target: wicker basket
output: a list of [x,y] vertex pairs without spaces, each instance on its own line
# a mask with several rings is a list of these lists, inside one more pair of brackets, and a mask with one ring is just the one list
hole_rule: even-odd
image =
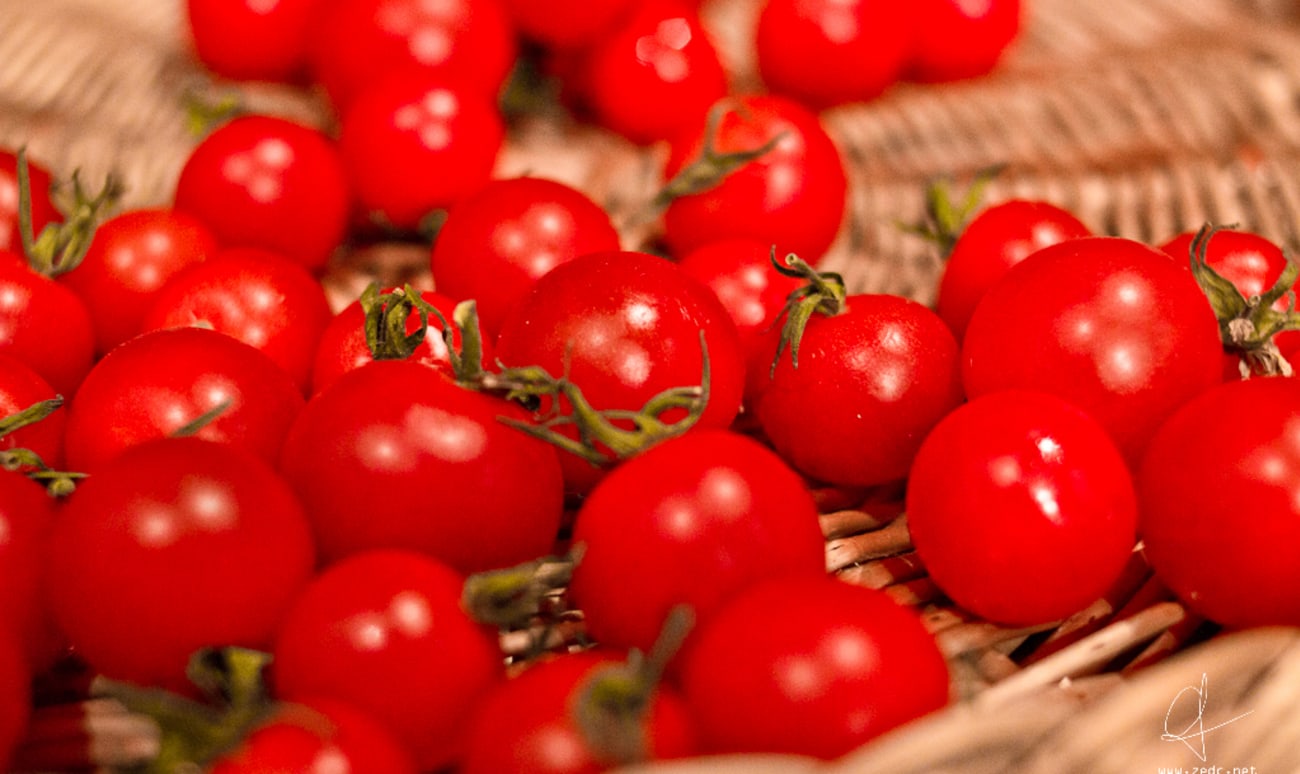
[[[989,199],[1032,196],[1067,206],[1098,232],[1156,241],[1208,221],[1237,224],[1289,245],[1300,237],[1300,3],[1271,0],[1029,0],[1029,15],[1022,41],[998,71],[984,79],[942,86],[899,86],[878,101],[831,110],[825,117],[851,172],[850,218],[824,265],[845,275],[851,291],[895,292],[931,302],[940,265],[931,246],[895,227],[922,215],[924,183],[940,175],[961,179],[996,163],[1006,168],[988,190]],[[960,699],[949,709],[905,727],[832,764],[764,755],[709,759],[634,768],[628,772],[1099,772],[1156,772],[1161,765],[1264,772],[1300,771],[1300,631],[1280,628],[1221,634],[1190,615],[1153,580],[1138,554],[1110,596],[1067,622],[1033,631],[1010,630],[972,619],[943,600],[911,553],[905,520],[843,492],[821,493],[829,570],[851,582],[880,587],[921,609],[951,661]],[[182,103],[186,91],[224,88],[206,80],[187,53],[177,0],[0,0],[0,144],[26,144],[32,155],[63,175],[78,167],[92,181],[114,170],[127,182],[127,207],[166,203],[194,138],[187,129]],[[547,175],[587,190],[625,224],[651,198],[660,178],[665,149],[636,147],[601,131],[560,120],[540,119],[515,127],[498,173]],[[370,276],[427,281],[425,251],[391,247],[342,255],[327,278],[337,303],[349,300]],[[704,10],[742,89],[756,86],[747,46],[757,3],[752,0],[713,0]],[[319,96],[285,87],[243,86],[249,107],[323,125],[329,119]],[[1231,721],[1202,737],[1179,739],[1194,716],[1201,695],[1205,728]],[[637,246],[654,235],[644,224],[624,230],[625,245]]]

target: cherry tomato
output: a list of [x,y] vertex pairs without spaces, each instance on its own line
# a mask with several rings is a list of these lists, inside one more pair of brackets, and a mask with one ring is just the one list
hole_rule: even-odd
[[907,492],[908,523],[917,552],[935,583],[957,603],[987,620],[1014,625],[1035,625],[1064,618],[1102,597],[1129,560],[1136,540],[1136,502],[1129,468],[1105,430],[1082,410],[1051,394],[1010,390],[977,398],[950,414],[928,435],[911,468]]
[[352,200],[339,151],[334,142],[320,132],[282,118],[247,114],[218,127],[193,149],[180,172],[175,199],[175,208],[193,215],[210,227],[222,247],[258,247],[284,254],[313,271],[321,270],[346,233]]
[[[718,185],[701,192],[675,198],[664,211],[664,236],[673,254],[682,255],[706,242],[733,237],[751,237],[796,253],[807,262],[816,266],[837,235],[844,218],[847,186],[845,172],[838,151],[816,115],[796,102],[773,96],[746,96],[729,99],[712,144],[717,153],[755,151],[779,136],[771,150],[725,177]],[[705,122],[702,116],[695,130],[683,133],[673,142],[665,173],[669,179],[704,151],[706,137]]]
[[97,354],[101,355],[140,332],[143,317],[164,284],[183,268],[203,261],[217,251],[216,239],[208,228],[194,216],[169,208],[131,210],[108,219],[98,226],[87,254],[75,269],[58,277],[58,281],[76,292],[84,303],[93,321]]
[[276,460],[284,437],[305,400],[289,376],[266,355],[226,335],[201,328],[180,328],[146,333],[122,344],[97,363],[70,405],[67,423],[66,458],[71,469],[90,473],[126,449],[142,442],[168,436],[227,403],[226,409],[196,432],[197,437],[239,446],[270,462]]
[[306,73],[308,31],[313,15],[319,12],[323,0],[186,0],[188,28],[195,53],[204,66],[221,77],[241,81],[299,81]]
[[598,123],[642,144],[670,138],[692,127],[713,103],[727,94],[727,79],[717,50],[707,35],[695,6],[682,0],[646,0],[633,13],[587,52],[583,92]]
[[1083,237],[1041,249],[1009,269],[986,293],[969,321],[962,349],[963,381],[969,398],[1009,388],[1053,393],[1082,407],[1108,431],[1130,463],[1135,465],[1154,430],[1182,403],[1221,380],[1222,349],[1218,325],[1210,305],[1192,277],[1162,253],[1135,241],[1112,237]]
[[31,675],[24,662],[21,650],[7,633],[0,628],[0,769],[8,770],[12,754],[25,734],[31,711]]
[[233,248],[215,253],[211,259],[182,270],[160,289],[142,323],[143,331],[189,326],[209,327],[243,342],[266,354],[305,391],[310,385],[311,370],[319,341],[332,316],[322,286],[304,267],[279,254],[256,248]]
[[185,669],[193,652],[211,646],[267,647],[287,608],[311,576],[314,560],[310,531],[300,505],[289,488],[266,463],[239,449],[195,438],[167,438],[136,446],[104,465],[80,485],[61,511],[51,534],[48,589],[52,611],[74,647],[100,673],[122,680],[177,689],[186,686]]
[[55,517],[54,501],[41,486],[17,472],[0,471],[0,621],[4,621],[0,627],[13,635],[22,649],[32,673],[52,665],[58,652],[60,640],[44,598],[44,564],[46,560],[48,534]]
[[925,16],[918,14],[912,5],[874,0],[766,0],[759,15],[756,36],[757,63],[762,79],[772,91],[787,95],[817,109],[850,102],[865,101],[878,96],[899,80],[912,45],[915,27],[929,23]]
[[921,0],[907,8],[922,22],[916,25],[912,47],[908,56],[906,75],[909,79],[924,82],[944,82],[980,76],[992,70],[1018,36],[1021,25],[1021,0]]
[[789,352],[782,354],[758,404],[759,422],[774,447],[794,468],[815,479],[833,484],[867,486],[903,479],[920,444],[931,428],[962,401],[957,342],[936,314],[918,303],[892,294],[849,295],[841,313],[831,316],[815,314],[805,329],[800,344],[797,369]]
[[206,770],[211,774],[268,774],[273,771],[291,774],[328,774],[332,772],[383,772],[393,774],[416,774],[417,770],[408,753],[384,728],[366,715],[342,702],[325,699],[314,699],[280,706],[269,719],[252,730],[237,748],[223,755]]
[[[584,729],[580,715],[584,710],[598,712],[598,707],[584,707],[582,703],[595,704],[593,697],[587,694],[592,680],[598,680],[603,670],[626,668],[626,654],[616,651],[588,651],[561,655],[530,666],[489,693],[475,708],[468,730],[465,757],[458,770],[462,774],[495,774],[508,771],[517,774],[597,774],[621,763],[615,751],[602,749]],[[640,757],[645,761],[686,757],[696,752],[693,728],[682,698],[669,686],[656,686],[636,727],[645,741]]]
[[515,39],[508,18],[497,0],[332,0],[323,3],[310,35],[309,56],[313,78],[324,87],[338,114],[347,114],[355,100],[394,71],[417,67],[445,81],[449,78],[465,83],[468,89],[482,99],[495,100],[516,59]]
[[466,573],[511,566],[552,552],[563,509],[563,483],[555,448],[501,422],[501,416],[524,420],[527,415],[511,403],[460,387],[436,370],[412,361],[377,361],[345,374],[310,401],[293,425],[285,441],[279,466],[307,507],[323,561],[329,562],[371,548],[404,548],[424,552]]
[[[37,403],[55,398],[56,394],[51,386],[27,365],[13,357],[0,354],[0,418],[6,418],[25,410]],[[38,422],[20,428],[0,437],[0,449],[8,450],[21,448],[33,451],[51,468],[58,469],[62,467],[64,459],[63,452],[67,410],[59,409]]]
[[450,206],[488,181],[504,138],[504,125],[495,104],[489,98],[448,80],[445,75],[416,69],[394,72],[359,94],[343,116],[340,140],[345,165],[360,205],[373,216],[398,229],[416,229],[427,215]]
[[516,28],[523,35],[545,46],[566,49],[586,48],[597,43],[618,24],[622,17],[640,4],[643,0],[551,0],[545,4],[530,0],[503,0],[502,5]]
[[439,562],[415,553],[400,551],[375,551],[353,556],[330,567],[315,578],[283,618],[274,650],[274,683],[278,697],[291,701],[311,697],[327,697],[347,702],[384,725],[409,750],[420,771],[437,770],[457,760],[465,743],[463,734],[471,707],[502,678],[502,662],[495,635],[476,624],[460,608],[463,578]]
[[1139,527],[1147,556],[1159,578],[1190,608],[1217,622],[1233,627],[1300,624],[1300,600],[1295,593],[1300,577],[1300,480],[1296,469],[1300,446],[1294,427],[1300,411],[1300,384],[1292,379],[1261,378],[1225,383],[1189,401],[1163,424],[1148,447],[1137,476]]
[[508,311],[520,302],[538,278],[558,265],[585,253],[619,250],[619,236],[605,211],[583,193],[560,182],[539,178],[522,177],[493,181],[452,208],[434,243],[431,260],[432,275],[439,291],[456,299],[476,299],[481,326],[488,337],[495,337]]
[[959,236],[947,258],[938,288],[936,310],[960,342],[975,307],[988,289],[1010,267],[1039,249],[1071,239],[1090,235],[1088,228],[1069,211],[1047,202],[1031,200],[1011,200],[987,207],[972,219]]
[[76,293],[27,267],[21,257],[7,252],[0,262],[0,354],[7,354],[25,363],[63,396],[72,396],[92,365],[95,341],[92,321],[85,305]]
[[[22,245],[18,217],[20,199],[17,174],[17,157],[15,152],[0,148],[0,250],[21,253]],[[50,196],[53,183],[52,175],[46,167],[34,160],[28,155],[27,161],[30,178],[33,237],[38,236],[48,224],[61,222],[63,218]]]
[[824,577],[810,576],[769,580],[739,595],[702,626],[684,657],[681,684],[706,750],[717,752],[780,752],[834,759],[895,727],[946,705],[949,692],[948,671],[942,654],[915,612],[899,605],[883,592]]
[[584,548],[570,585],[574,601],[584,612],[589,633],[600,643],[649,650],[674,605],[689,604],[700,626],[729,598],[761,579],[786,574],[817,576],[825,573],[825,548],[813,501],[799,476],[767,448],[747,437],[721,430],[705,430],[669,439],[626,461],[598,484],[577,512],[572,542]]

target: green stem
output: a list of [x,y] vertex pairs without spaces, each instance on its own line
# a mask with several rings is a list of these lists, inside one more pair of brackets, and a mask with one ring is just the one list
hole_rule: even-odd
[[120,199],[123,189],[116,175],[108,175],[100,192],[92,197],[83,187],[77,170],[72,175],[73,193],[62,223],[49,223],[38,236],[33,233],[30,172],[28,167],[25,148],[20,148],[17,153],[19,196],[19,229],[24,253],[34,270],[51,277],[73,270],[81,263],[92,242],[95,231],[108,210]]
[[779,133],[758,147],[738,151],[722,152],[717,150],[716,144],[721,122],[732,108],[724,103],[719,103],[711,108],[707,116],[703,148],[700,155],[676,173],[657,194],[651,205],[656,209],[661,209],[678,198],[703,192],[720,184],[726,177],[751,162],[771,152],[786,136],[786,132]]
[[170,437],[177,438],[194,436],[218,418],[233,405],[233,400],[227,399],[185,424],[170,433]]
[[785,318],[776,352],[769,371],[769,377],[774,376],[781,357],[787,346],[790,351],[792,366],[797,369],[800,346],[807,325],[815,313],[833,317],[843,311],[847,295],[847,290],[842,276],[837,273],[819,272],[794,254],[787,254],[784,267],[777,260],[774,246],[771,255],[772,266],[783,275],[806,280],[806,284],[790,294],[782,314]]

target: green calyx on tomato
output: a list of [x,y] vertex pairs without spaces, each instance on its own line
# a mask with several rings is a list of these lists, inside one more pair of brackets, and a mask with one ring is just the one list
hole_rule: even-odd
[[927,184],[925,192],[926,215],[923,221],[917,224],[899,223],[899,227],[904,231],[921,237],[937,246],[944,258],[950,254],[957,240],[982,203],[986,188],[1002,171],[1004,165],[997,165],[977,171],[960,202],[955,199],[951,179],[937,178]]
[[724,102],[714,105],[708,112],[704,138],[704,145],[699,156],[679,170],[657,194],[652,204],[657,210],[665,207],[675,199],[705,191],[716,186],[729,175],[750,162],[759,158],[773,150],[786,136],[785,132],[779,133],[758,147],[734,152],[718,152],[715,145],[722,119],[732,108]]
[[[436,307],[428,302],[410,285],[385,293],[380,293],[378,284],[372,282],[362,293],[360,300],[363,311],[367,347],[375,360],[408,360],[426,339],[430,315],[435,316],[442,326],[442,335],[456,381],[466,386],[475,387],[483,375],[483,342],[474,300],[463,301],[455,306],[451,323]],[[412,313],[419,315],[420,325],[412,331],[407,331],[409,318]],[[460,342],[459,348],[454,344],[458,335]]]
[[30,172],[26,158],[25,148],[20,148],[17,154],[17,172],[19,195],[19,230],[24,253],[33,269],[43,275],[52,277],[70,271],[80,264],[89,248],[98,225],[109,209],[116,205],[123,192],[121,181],[113,174],[108,175],[99,193],[92,196],[83,188],[78,171],[74,171],[71,178],[71,193],[62,208],[66,214],[66,220],[62,224],[49,223],[40,234],[33,234]]
[[[475,573],[466,579],[462,596],[462,606],[475,621],[506,631],[522,629],[540,619],[545,624],[553,624],[567,611],[562,592],[570,583],[573,569],[582,554],[579,546],[565,555],[539,558],[512,567]],[[547,642],[544,632],[533,644],[532,652],[540,652]]]
[[[84,478],[86,474],[53,470],[35,451],[25,448],[12,448],[0,452],[0,468],[11,471],[20,471],[29,478],[45,486],[52,497],[62,497],[72,493],[76,480]],[[50,399],[39,401],[20,411],[0,419],[0,439],[20,429],[40,422],[63,406],[65,400],[61,395]]]
[[776,258],[775,245],[771,253],[771,262],[776,271],[785,276],[807,280],[807,284],[797,289],[790,294],[782,314],[785,318],[778,346],[771,365],[770,375],[774,375],[782,353],[789,347],[793,367],[798,368],[798,353],[804,330],[814,314],[819,313],[829,316],[837,315],[843,310],[847,292],[843,278],[840,274],[831,272],[819,272],[794,254],[786,255],[784,267]]

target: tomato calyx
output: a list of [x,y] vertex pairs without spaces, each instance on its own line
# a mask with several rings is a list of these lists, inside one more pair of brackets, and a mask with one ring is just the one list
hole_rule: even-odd
[[[1247,298],[1230,282],[1207,264],[1209,242],[1217,232],[1226,228],[1207,224],[1197,232],[1189,250],[1189,259],[1192,272],[1218,318],[1222,341],[1226,349],[1240,355],[1240,371],[1243,378],[1253,376],[1292,375],[1293,369],[1274,342],[1274,336],[1283,331],[1300,330],[1300,317],[1295,310],[1295,295],[1291,288],[1300,276],[1300,263],[1288,255],[1286,267],[1273,285],[1264,293]],[[1288,299],[1285,311],[1276,309],[1274,305],[1282,298]]]
[[[359,298],[364,315],[364,327],[366,344],[374,360],[407,360],[426,339],[428,325],[428,306],[409,285],[381,294],[378,283],[372,282],[365,289]],[[419,315],[421,323],[416,330],[407,333],[408,320],[413,311]]]
[[169,436],[175,438],[194,436],[226,412],[233,404],[233,400],[226,399],[178,428],[170,433]]
[[233,89],[224,89],[214,93],[200,90],[196,87],[185,90],[183,97],[188,132],[196,139],[203,139],[216,128],[236,118],[249,113],[241,93]]
[[17,151],[17,172],[19,195],[18,222],[23,251],[33,269],[46,276],[53,277],[75,269],[85,257],[97,228],[109,209],[117,204],[123,192],[123,186],[115,175],[108,175],[99,193],[92,196],[84,189],[78,170],[71,173],[71,194],[66,194],[63,209],[67,218],[63,222],[47,224],[38,236],[33,231],[30,172],[24,147]]
[[954,194],[952,180],[942,177],[934,179],[927,184],[925,192],[925,217],[920,223],[912,224],[899,222],[898,226],[905,232],[916,235],[937,246],[942,256],[947,257],[951,252],[958,239],[983,202],[984,194],[988,186],[1002,171],[1004,165],[996,165],[978,171],[963,196],[958,200]]
[[[12,448],[0,452],[0,468],[13,472],[19,472],[44,486],[52,497],[65,497],[73,491],[77,480],[85,478],[87,474],[53,470],[36,452],[26,448]],[[0,439],[20,429],[40,422],[62,407],[65,401],[61,394],[50,399],[39,401],[20,411],[0,419]]]
[[466,579],[462,595],[462,606],[477,622],[494,627],[504,632],[524,629],[541,622],[543,631],[534,637],[529,655],[539,654],[547,641],[548,630],[570,611],[563,593],[571,581],[573,570],[581,556],[581,547],[576,547],[565,555],[543,557],[511,567],[473,574]]
[[787,254],[783,264],[777,260],[774,246],[770,259],[775,270],[785,276],[807,280],[807,284],[791,292],[781,313],[785,318],[776,352],[768,375],[773,376],[784,351],[789,348],[792,366],[797,369],[800,344],[805,329],[814,314],[820,313],[827,316],[834,316],[844,311],[847,292],[842,275],[831,272],[819,272],[794,254]]
[[656,195],[652,202],[653,208],[662,209],[675,199],[705,191],[718,185],[729,175],[773,150],[786,136],[787,132],[781,132],[756,148],[721,153],[715,147],[722,119],[734,108],[721,103],[710,108],[706,120],[703,147],[698,157],[681,168]]

